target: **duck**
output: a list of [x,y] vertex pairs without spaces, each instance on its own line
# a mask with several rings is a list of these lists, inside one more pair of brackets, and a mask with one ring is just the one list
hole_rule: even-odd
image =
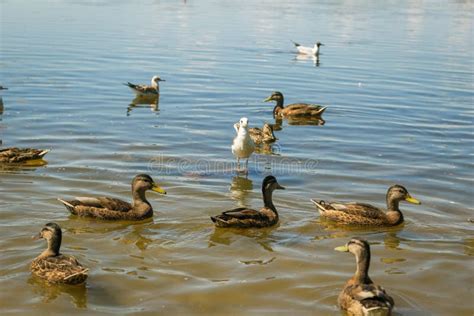
[[135,84],[128,82],[124,84],[134,91],[137,97],[142,96],[158,96],[159,94],[159,82],[162,81],[167,81],[163,79],[162,79],[158,76],[153,76],[151,80],[151,84],[150,86],[146,85],[141,85]]
[[24,163],[36,160],[40,160],[51,150],[47,149],[21,148],[13,147],[9,147],[11,148],[6,148],[0,149],[0,163]]
[[240,159],[246,159],[246,165],[245,169],[248,173],[248,160],[251,155],[255,150],[255,144],[250,136],[248,124],[249,122],[248,118],[242,117],[238,123],[234,124],[234,128],[236,129],[237,134],[233,141],[231,148],[233,154],[237,159],[237,170],[240,171]]
[[320,47],[325,45],[320,42],[319,41],[315,43],[313,47],[309,47],[300,45],[300,44],[293,41],[292,41],[296,48],[299,54],[302,54],[315,56],[319,56],[320,52]]
[[350,315],[358,316],[361,315],[390,315],[394,306],[394,301],[392,297],[387,294],[384,288],[373,283],[368,274],[370,262],[370,247],[368,241],[358,238],[352,238],[346,245],[334,248],[336,251],[352,253],[356,257],[357,268],[353,277],[347,281],[343,289],[338,296],[338,303],[339,307]]
[[395,226],[400,224],[405,220],[399,208],[399,201],[406,201],[410,203],[419,205],[421,202],[411,196],[405,187],[398,185],[393,185],[388,190],[386,195],[387,211],[385,211],[377,207],[368,204],[356,202],[345,203],[335,202],[317,201],[313,199],[311,201],[315,204],[321,215],[340,224],[353,225],[388,226]]
[[57,284],[62,284],[77,285],[85,282],[88,276],[88,269],[82,266],[74,256],[61,254],[60,250],[62,238],[62,232],[60,226],[56,223],[52,222],[45,224],[38,235],[33,237],[35,239],[45,239],[47,242],[47,249],[45,250],[31,262],[30,269],[33,275],[45,280],[50,283]]
[[[251,128],[248,129],[250,137],[251,137],[254,142],[257,146],[262,144],[263,143],[272,143],[276,141],[277,139],[274,134],[273,129],[273,128],[270,124],[266,123],[265,123],[262,128],[255,127]],[[241,125],[237,122],[234,126],[234,129],[235,127],[237,133],[240,126]]]
[[273,116],[276,118],[280,117],[291,118],[316,117],[320,117],[326,109],[326,107],[319,105],[303,103],[295,103],[284,107],[284,98],[282,93],[278,91],[274,91],[269,97],[264,100],[264,102],[276,101],[276,105],[273,110]]
[[216,216],[210,216],[216,227],[253,228],[271,227],[278,223],[279,217],[277,210],[273,203],[272,198],[273,191],[276,189],[286,189],[279,184],[274,176],[270,175],[263,179],[262,184],[262,190],[264,206],[260,210],[256,210],[244,207],[237,208],[226,211]]
[[125,201],[116,198],[106,197],[77,197],[72,200],[67,201],[62,199],[57,199],[69,210],[71,214],[83,217],[91,217],[106,220],[142,220],[153,216],[153,208],[146,198],[145,193],[148,189],[161,194],[166,194],[165,190],[158,186],[150,176],[146,174],[139,174],[133,178],[131,186],[132,190],[132,197],[133,201],[131,204]]

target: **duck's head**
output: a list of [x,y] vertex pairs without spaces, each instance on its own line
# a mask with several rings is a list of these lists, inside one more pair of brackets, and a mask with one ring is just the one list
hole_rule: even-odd
[[59,244],[61,242],[62,236],[62,232],[60,226],[57,224],[52,222],[50,223],[45,224],[41,231],[35,237],[34,235],[34,239],[44,239],[48,241],[55,239],[59,240]]
[[349,252],[353,254],[357,257],[363,257],[369,256],[370,258],[370,247],[368,242],[367,241],[360,238],[354,237],[347,244],[343,246],[337,247],[335,249],[336,251],[345,252]]
[[37,235],[32,238],[36,240],[41,239],[45,239],[48,245],[48,249],[44,253],[45,256],[55,256],[59,254],[62,238],[62,232],[60,226],[55,223],[51,222],[46,224]]
[[132,181],[132,191],[141,191],[143,192],[147,190],[151,190],[157,192],[161,194],[166,194],[166,191],[156,184],[150,176],[146,174],[140,174],[136,176],[135,176],[133,180]]
[[264,102],[268,102],[273,101],[279,102],[283,100],[283,96],[282,93],[278,91],[273,91],[271,95],[264,100]]
[[319,48],[320,46],[324,46],[324,44],[318,41],[317,43],[316,41],[315,47]]
[[277,139],[274,134],[273,129],[271,125],[267,123],[265,123],[262,130],[263,132],[264,138],[267,139],[275,140]]
[[247,128],[248,126],[248,122],[249,122],[248,118],[244,117],[242,117],[239,122],[240,123],[238,123],[240,127]]
[[406,188],[400,185],[393,185],[388,189],[387,194],[387,201],[402,201],[404,200],[410,203],[415,204],[421,204],[421,202],[414,198],[410,195]]
[[266,177],[265,177],[262,183],[262,191],[273,191],[276,189],[285,189],[284,187],[279,184],[274,176],[270,175]]
[[163,79],[162,79],[158,76],[153,76],[151,82],[153,86],[154,84],[158,85],[160,81],[167,81]]

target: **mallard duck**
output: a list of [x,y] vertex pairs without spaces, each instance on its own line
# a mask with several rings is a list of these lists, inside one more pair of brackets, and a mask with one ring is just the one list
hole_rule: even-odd
[[274,117],[287,117],[285,118],[294,117],[314,117],[321,116],[326,109],[327,108],[319,105],[308,104],[304,103],[299,103],[291,104],[285,107],[284,106],[284,98],[281,92],[275,91],[266,100],[265,98],[264,102],[276,101],[276,105],[274,108],[273,113]]
[[235,128],[237,132],[237,136],[234,138],[233,143],[231,147],[233,155],[237,158],[237,169],[240,170],[240,159],[246,159],[246,169],[248,172],[248,160],[251,155],[255,149],[255,144],[249,134],[248,127],[248,118],[242,117],[239,123],[239,128],[236,128],[236,124],[234,124],[234,128]]
[[0,149],[0,163],[23,163],[34,160],[39,160],[43,158],[50,150],[46,150],[30,148],[24,148],[20,149],[20,148],[13,147],[9,148]]
[[32,261],[30,268],[33,274],[51,283],[74,284],[84,283],[88,276],[88,269],[84,268],[73,256],[61,254],[60,249],[62,238],[62,234],[60,226],[55,223],[47,223],[36,237],[32,237],[35,239],[45,239],[48,245],[47,249]]
[[242,207],[226,211],[219,215],[210,217],[217,227],[227,227],[250,228],[259,228],[272,226],[278,223],[279,217],[272,200],[272,194],[275,189],[286,189],[279,184],[274,176],[267,176],[262,183],[262,188],[264,207],[257,211],[257,210]]
[[348,203],[317,201],[311,200],[317,207],[321,215],[329,219],[342,224],[364,225],[381,226],[393,226],[402,223],[404,219],[403,215],[399,209],[399,202],[404,200],[410,203],[417,204],[421,204],[421,202],[414,198],[408,193],[407,189],[400,185],[394,185],[389,188],[386,195],[387,211],[385,211],[369,204],[354,202]]
[[318,41],[318,42],[315,43],[313,47],[309,47],[303,46],[295,42],[293,42],[298,52],[298,53],[302,54],[315,56],[319,56],[320,52],[320,46],[324,46],[324,44],[323,44]]
[[[249,128],[248,131],[250,136],[256,145],[260,145],[263,143],[272,143],[276,141],[277,139],[273,133],[273,129],[271,125],[267,123],[265,123],[262,129],[261,129],[257,127]],[[237,123],[233,126],[235,127],[237,134],[241,124]]]
[[390,315],[394,305],[394,300],[386,292],[382,287],[373,283],[368,274],[370,262],[370,247],[367,241],[357,238],[353,238],[345,245],[334,249],[342,252],[350,252],[356,257],[357,267],[356,271],[353,277],[348,281],[339,295],[338,299],[338,303],[341,309],[347,311],[349,315]]
[[158,95],[159,93],[159,82],[162,81],[167,81],[162,79],[158,76],[153,76],[151,80],[151,86],[145,85],[139,85],[128,82],[125,85],[132,89],[136,94],[138,96],[154,95]]
[[150,190],[163,194],[167,192],[157,185],[149,175],[145,174],[141,174],[134,177],[132,181],[132,194],[133,200],[132,204],[116,198],[104,197],[77,197],[73,200],[67,201],[58,198],[72,214],[84,217],[91,217],[108,220],[142,220],[153,216],[153,211],[152,207],[145,197],[145,191]]

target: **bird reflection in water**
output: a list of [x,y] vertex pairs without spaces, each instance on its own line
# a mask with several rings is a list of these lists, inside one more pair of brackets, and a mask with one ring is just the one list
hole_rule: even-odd
[[[303,125],[321,126],[325,125],[326,121],[321,117],[290,117],[286,119],[289,126],[290,125],[298,125],[305,126]],[[275,117],[275,123],[271,125],[274,131],[281,131],[283,128],[283,120],[284,119]]]
[[242,240],[242,238],[252,239],[258,244],[265,250],[269,252],[273,252],[273,249],[271,245],[274,241],[271,237],[272,231],[279,226],[278,224],[274,226],[267,228],[254,228],[250,229],[230,228],[215,228],[213,233],[209,239],[209,248],[219,245],[223,245],[228,246],[237,241]]
[[299,62],[303,62],[312,61],[314,66],[317,67],[321,66],[320,65],[320,58],[318,54],[318,56],[302,54],[297,54],[294,59],[295,61]]
[[87,288],[85,283],[78,285],[56,285],[50,284],[36,277],[32,276],[27,281],[32,287],[33,292],[41,296],[44,303],[49,303],[55,301],[60,295],[64,294],[70,297],[71,301],[75,306],[77,308],[87,308]]
[[127,116],[130,116],[132,111],[137,108],[148,108],[153,112],[159,113],[159,94],[157,95],[150,95],[138,96],[133,99],[131,103],[127,108]]
[[252,180],[248,179],[248,177],[234,176],[231,183],[230,187],[231,197],[233,200],[237,201],[239,207],[246,207],[249,203],[249,197],[253,188],[253,184]]

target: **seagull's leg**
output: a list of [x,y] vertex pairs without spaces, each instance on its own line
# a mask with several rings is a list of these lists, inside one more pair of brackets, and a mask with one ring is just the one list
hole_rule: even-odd
[[245,167],[248,174],[248,168],[249,158],[247,158],[246,160],[246,164]]
[[241,158],[237,157],[237,171],[240,171],[240,159]]

